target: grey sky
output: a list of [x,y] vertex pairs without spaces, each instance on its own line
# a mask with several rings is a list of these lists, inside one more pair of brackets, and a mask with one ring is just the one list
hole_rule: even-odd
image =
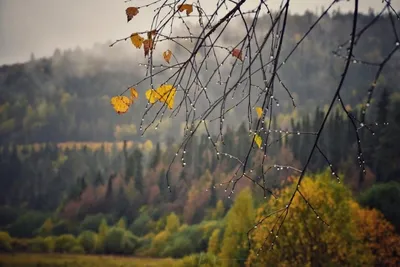
[[[127,36],[133,32],[147,29],[150,25],[151,8],[140,10],[139,15],[131,23],[126,23],[125,8],[131,5],[146,2],[146,0],[136,0],[126,3],[122,0],[85,0],[81,1],[75,0],[0,0],[0,65],[26,61],[32,52],[38,57],[48,56],[52,54],[55,48],[65,49],[78,47],[88,48],[97,42],[103,42]],[[291,13],[302,13],[307,9],[314,11],[322,6],[327,7],[332,0],[291,0]],[[379,10],[383,7],[382,0],[361,0],[360,7],[361,12],[367,12],[369,7]],[[353,1],[338,4],[342,11],[349,11],[353,6]],[[202,0],[202,4],[211,9],[217,1],[213,0]],[[394,8],[400,9],[400,0],[392,0]],[[277,6],[281,0],[268,0],[272,7]],[[253,4],[260,0],[248,0],[249,5]]]

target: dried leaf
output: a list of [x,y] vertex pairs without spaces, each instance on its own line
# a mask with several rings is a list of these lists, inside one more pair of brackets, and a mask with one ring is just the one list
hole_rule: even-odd
[[153,36],[154,36],[159,32],[157,30],[153,30],[149,32],[151,33],[150,34]]
[[236,48],[234,50],[233,48],[232,55],[233,56],[237,58],[242,61],[243,61],[242,56],[242,51]]
[[171,55],[172,57],[172,53],[168,48],[168,50],[163,52],[163,56],[166,62],[169,63],[170,63]]
[[130,88],[130,89],[131,98],[132,104],[137,97],[138,99],[138,94],[137,90],[133,87]]
[[263,113],[263,109],[260,107],[256,107],[256,110],[258,118],[262,118],[261,117]]
[[254,140],[258,147],[261,148],[262,140],[262,139],[257,133],[254,138]]
[[139,9],[136,7],[129,7],[126,9],[127,21],[128,22],[135,16],[139,13]]
[[133,45],[137,48],[141,48],[142,44],[143,44],[144,38],[139,35],[140,34],[134,33],[133,33],[130,38]]
[[193,6],[190,4],[181,4],[183,5],[179,5],[178,8],[179,12],[182,12],[186,10],[186,14],[188,15],[193,12]]
[[148,56],[149,52],[149,51],[153,49],[153,41],[150,39],[146,39],[146,41],[145,39],[143,43],[144,49],[144,53],[145,57]]
[[132,100],[125,96],[116,96],[112,97],[110,102],[112,105],[115,111],[119,114],[126,113],[132,103]]

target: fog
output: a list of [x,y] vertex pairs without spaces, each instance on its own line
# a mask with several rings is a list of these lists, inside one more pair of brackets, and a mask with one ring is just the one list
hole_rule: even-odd
[[[133,31],[147,30],[151,23],[150,17],[153,8],[140,9],[140,15],[135,18],[134,22],[126,23],[125,8],[131,5],[137,5],[138,1],[126,2],[122,0],[89,0],[81,1],[43,0],[0,0],[0,64],[8,64],[27,61],[32,53],[38,58],[52,55],[55,48],[66,49],[78,47],[85,48],[91,48],[94,43],[103,43],[108,40],[113,40],[127,36]],[[331,1],[327,0],[295,0],[291,2],[290,13],[303,13],[307,10],[314,11],[320,11],[322,6],[327,7]],[[360,12],[368,12],[369,8],[380,10],[383,5],[379,0],[362,0],[360,4]],[[344,1],[338,5],[342,13],[351,10],[353,5],[352,1]],[[210,11],[215,7],[214,0],[202,0],[201,2],[206,11]],[[272,9],[276,9],[281,1],[275,0],[267,1]],[[244,8],[250,7],[259,0],[248,0]],[[399,9],[400,1],[393,1],[394,8]],[[140,6],[150,1],[140,1]]]

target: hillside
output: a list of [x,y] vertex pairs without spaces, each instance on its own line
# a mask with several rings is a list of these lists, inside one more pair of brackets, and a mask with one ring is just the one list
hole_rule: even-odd
[[[111,48],[107,44],[96,44],[92,49],[84,50],[78,48],[68,51],[55,50],[52,58],[33,59],[23,64],[0,66],[0,139],[2,144],[11,143],[61,142],[72,141],[102,141],[129,140],[136,141],[140,138],[138,126],[147,101],[136,102],[134,109],[126,115],[120,117],[114,113],[109,102],[110,96],[118,94],[142,78],[144,71],[138,64],[142,61],[142,54],[133,49],[130,43],[124,43]],[[280,76],[285,85],[291,89],[297,105],[296,114],[313,112],[316,106],[324,107],[330,98],[341,73],[343,60],[331,54],[339,43],[347,39],[348,33],[342,29],[348,29],[351,22],[351,15],[337,13],[329,17],[325,17],[301,45],[282,69]],[[368,34],[363,35],[356,47],[355,56],[374,62],[380,62],[393,48],[393,38],[388,36],[384,30],[389,22],[388,17],[384,17],[368,29]],[[352,107],[362,103],[377,67],[358,63],[350,72],[342,92],[342,98]],[[318,17],[310,13],[300,16],[290,16],[282,55],[287,55],[292,48]],[[151,128],[145,138],[163,142],[172,137],[180,137],[183,120],[183,115],[164,120],[157,133]],[[398,91],[400,58],[397,53],[384,68],[374,97],[378,95],[384,86],[393,91]],[[290,100],[282,89],[277,95],[281,104],[278,112],[294,115]],[[226,117],[226,124],[237,128],[246,107],[238,107]],[[372,19],[371,15],[359,15],[360,28]],[[148,88],[138,88],[139,94],[143,94]],[[211,85],[208,91],[219,90],[216,86]],[[227,47],[231,40],[225,37]],[[235,38],[233,31],[230,37]],[[286,122],[285,127],[290,127]]]

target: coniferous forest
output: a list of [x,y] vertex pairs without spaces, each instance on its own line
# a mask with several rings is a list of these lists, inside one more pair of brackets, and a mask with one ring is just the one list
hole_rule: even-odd
[[[355,133],[352,122],[338,105],[329,116],[319,142],[320,153],[313,154],[302,184],[302,192],[318,212],[314,214],[301,198],[295,198],[273,251],[263,254],[249,248],[249,243],[260,247],[275,221],[268,219],[259,228],[257,223],[269,212],[282,206],[291,196],[299,170],[306,164],[318,128],[325,116],[336,79],[340,75],[343,62],[331,53],[336,45],[329,42],[328,36],[337,36],[338,41],[348,37],[341,29],[351,27],[352,15],[336,12],[317,26],[286,65],[281,76],[288,88],[294,87],[295,110],[282,92],[277,113],[266,120],[271,122],[268,154],[256,153],[247,160],[255,164],[265,157],[271,169],[264,175],[272,194],[264,194],[256,188],[259,181],[240,180],[234,191],[226,190],[229,179],[234,176],[240,166],[232,157],[245,158],[252,140],[249,135],[246,107],[238,107],[226,115],[222,146],[218,157],[210,140],[218,131],[203,130],[194,136],[186,146],[185,167],[178,161],[170,164],[180,144],[185,126],[184,115],[164,119],[157,129],[151,128],[143,137],[139,131],[141,116],[139,110],[144,110],[146,102],[136,102],[135,110],[121,116],[115,113],[110,105],[110,97],[130,85],[140,72],[124,46],[109,48],[109,44],[98,44],[90,49],[55,50],[50,58],[33,58],[24,64],[2,65],[0,72],[0,258],[10,257],[11,253],[27,255],[83,254],[98,255],[117,255],[166,259],[153,266],[197,266],[201,260],[202,266],[329,266],[388,266],[397,266],[400,262],[400,130],[400,54],[395,54],[382,73],[368,109],[367,117],[373,131],[364,127]],[[374,73],[371,66],[355,63],[341,96],[355,118],[362,118],[362,103],[371,81],[364,78]],[[390,18],[386,15],[371,27],[369,35],[357,48],[358,54],[371,61],[381,61],[392,47],[385,28]],[[319,15],[307,12],[303,15],[289,15],[283,54],[287,53]],[[366,25],[374,14],[359,14],[359,24]],[[360,168],[358,144],[361,140],[364,169]],[[64,261],[42,266],[66,266]],[[251,170],[261,175],[262,169]]]

